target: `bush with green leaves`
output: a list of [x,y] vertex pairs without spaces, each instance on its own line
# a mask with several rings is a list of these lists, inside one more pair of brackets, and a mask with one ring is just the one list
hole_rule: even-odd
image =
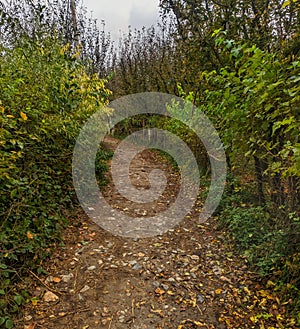
[[110,93],[105,86],[106,81],[102,80],[96,75],[88,75],[86,68],[78,59],[78,54],[72,54],[68,45],[63,45],[57,37],[45,36],[36,42],[26,38],[20,38],[14,47],[5,48],[3,45],[0,50],[0,172],[0,211],[1,215],[0,230],[0,324],[9,328],[11,327],[10,313],[17,311],[19,305],[27,298],[25,292],[19,294],[14,285],[20,275],[29,269],[42,269],[43,259],[49,254],[51,245],[57,240],[65,223],[64,210],[76,202],[72,185],[72,152],[80,128],[90,115],[99,109],[106,115],[104,107]]
[[275,276],[282,292],[294,299],[296,308],[300,305],[299,293],[300,285],[299,275],[300,271],[300,227],[299,223],[300,213],[300,110],[300,59],[294,55],[285,57],[282,52],[268,52],[248,43],[227,39],[227,32],[219,30],[214,33],[216,52],[225,59],[223,67],[215,70],[201,72],[201,92],[181,93],[184,99],[193,99],[196,105],[194,114],[196,118],[198,109],[205,113],[213,123],[223,142],[228,164],[228,171],[230,178],[227,183],[227,190],[217,212],[222,226],[228,228],[235,240],[237,248],[245,254],[252,265],[261,275]]
[[299,241],[298,243],[300,229],[299,218],[294,217],[291,224],[286,225],[275,216],[272,210],[268,207],[257,206],[248,202],[247,192],[243,187],[231,192],[226,192],[219,208],[218,220],[219,228],[228,230],[230,236],[234,239],[236,250],[245,256],[250,265],[251,269],[263,278],[269,278],[276,283],[275,289],[280,293],[284,302],[290,302],[290,310],[296,317],[300,307],[299,288],[300,290],[300,264]]
[[203,110],[213,121],[219,132],[224,143],[232,176],[243,180],[243,186],[235,181],[227,192],[220,207],[220,223],[229,229],[236,242],[236,246],[245,254],[253,267],[262,275],[276,279],[277,287],[282,293],[284,299],[293,299],[295,310],[299,309],[300,301],[299,296],[300,282],[299,278],[300,268],[300,227],[299,223],[300,213],[300,160],[299,156],[300,102],[300,60],[294,56],[286,58],[281,53],[270,53],[259,49],[256,45],[250,46],[246,44],[226,39],[226,33],[216,31],[216,44],[223,56],[227,56],[227,65],[218,71],[203,72],[203,79],[207,88],[201,100]]
[[224,55],[228,56],[228,64],[218,71],[203,72],[203,78],[208,87],[201,101],[205,112],[214,122],[218,129],[226,148],[228,157],[232,166],[239,167],[240,164],[253,167],[258,189],[258,198],[261,203],[265,203],[269,196],[274,203],[280,206],[285,206],[287,211],[299,211],[300,199],[300,160],[299,156],[300,146],[299,132],[300,126],[300,104],[299,100],[300,90],[299,82],[300,78],[300,61],[295,58],[286,58],[278,53],[269,53],[260,49],[256,45],[251,46],[226,39],[226,33],[218,31],[216,35],[216,45]]

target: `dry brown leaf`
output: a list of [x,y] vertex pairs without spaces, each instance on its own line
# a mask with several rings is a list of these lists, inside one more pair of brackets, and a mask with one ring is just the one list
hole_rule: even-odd
[[58,277],[54,277],[53,280],[53,282],[57,283],[61,282],[61,279]]
[[36,325],[36,323],[32,323],[34,324],[24,325],[24,329],[34,329]]
[[26,234],[28,239],[33,239],[34,237],[34,235],[29,231],[28,230]]
[[158,288],[154,291],[158,294],[161,295],[163,295],[165,292],[165,290]]
[[164,317],[164,315],[163,310],[158,309],[156,310],[151,310],[151,312],[157,314],[162,317]]

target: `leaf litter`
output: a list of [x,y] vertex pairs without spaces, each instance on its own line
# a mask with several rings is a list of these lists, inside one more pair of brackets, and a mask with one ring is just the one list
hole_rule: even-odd
[[[212,218],[201,225],[197,220],[201,206],[200,200],[191,212],[180,224],[163,235],[145,239],[131,239],[112,235],[99,227],[85,216],[81,211],[74,217],[64,235],[64,247],[57,247],[52,258],[44,266],[49,275],[38,279],[32,276],[31,287],[32,297],[25,307],[24,313],[17,322],[16,328],[79,329],[95,328],[110,329],[168,329],[205,328],[209,329],[242,328],[273,329],[277,328],[292,329],[297,328],[296,322],[286,315],[286,308],[274,291],[274,285],[271,280],[265,284],[253,273],[249,270],[246,258],[236,253],[232,243],[226,233],[218,230],[216,220]],[[160,201],[137,207],[116,192],[111,181],[103,191],[112,206],[132,215],[150,216],[167,208],[177,195],[180,181],[178,175],[166,161],[154,151],[147,150],[134,160],[131,168],[135,173],[132,177],[133,184],[145,187],[148,183],[144,173],[150,168],[160,168],[165,171],[168,178],[168,185]],[[113,149],[117,146],[118,140],[108,136],[105,144]]]

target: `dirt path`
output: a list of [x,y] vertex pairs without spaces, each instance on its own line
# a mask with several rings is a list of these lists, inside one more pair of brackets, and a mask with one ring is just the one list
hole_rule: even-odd
[[[214,218],[200,226],[197,220],[201,205],[200,200],[182,223],[164,235],[145,239],[132,239],[115,236],[103,230],[81,213],[73,220],[64,237],[65,247],[57,250],[46,267],[50,275],[38,278],[33,277],[31,302],[26,306],[24,317],[19,320],[17,328],[74,329],[100,328],[107,329],[119,329],[168,328],[173,329],[196,328],[220,329],[229,328],[280,328],[276,315],[286,312],[273,292],[256,281],[247,268],[245,260],[234,253],[225,233],[217,230]],[[168,184],[165,192],[160,200],[138,208],[115,191],[114,187],[111,183],[103,190],[109,201],[115,208],[135,216],[147,216],[152,215],[166,208],[176,196],[179,187],[178,176],[162,158],[153,152],[145,151],[132,162],[132,177],[134,185],[146,188],[148,183],[147,174],[150,169],[159,168],[165,171],[168,178]],[[118,141],[110,137],[106,139],[106,144],[114,150]],[[283,322],[281,328],[297,328]],[[268,318],[260,314],[269,314]]]

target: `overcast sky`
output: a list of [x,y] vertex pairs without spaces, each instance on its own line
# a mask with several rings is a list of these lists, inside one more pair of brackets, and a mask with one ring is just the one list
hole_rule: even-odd
[[98,19],[100,25],[101,20],[105,20],[106,31],[111,32],[113,39],[117,40],[120,34],[120,30],[125,33],[129,25],[133,28],[149,27],[154,24],[156,24],[159,14],[159,10],[158,6],[159,0],[88,0],[83,0],[83,4],[88,10],[93,12],[93,17]]

